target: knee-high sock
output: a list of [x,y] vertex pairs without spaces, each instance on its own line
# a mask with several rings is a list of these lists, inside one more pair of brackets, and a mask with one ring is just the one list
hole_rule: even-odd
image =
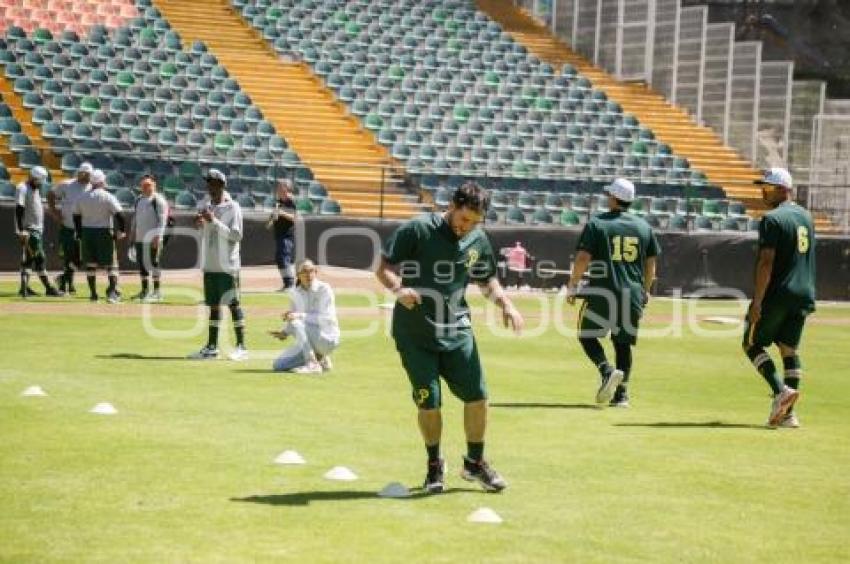
[[632,367],[632,350],[631,345],[624,343],[614,343],[616,358],[616,368],[623,372],[624,376],[622,382],[624,386],[628,383],[631,369]]
[[753,346],[747,350],[747,355],[757,370],[762,376],[771,388],[774,394],[780,393],[784,387],[783,383],[779,380],[774,362],[763,348],[758,346]]
[[800,359],[798,355],[794,354],[793,356],[783,357],[784,377],[784,384],[794,389],[799,389],[800,382],[802,375],[802,368]]
[[244,334],[245,330],[245,326],[244,313],[242,309],[238,304],[229,305],[236,338],[237,346],[245,346],[245,338]]
[[210,309],[208,336],[207,347],[215,349],[218,347],[218,339],[221,320],[221,309],[216,307]]
[[97,296],[96,279],[96,269],[90,266],[87,270],[87,281],[90,291],[91,296]]
[[613,369],[608,362],[605,352],[598,338],[583,338],[578,339],[585,353],[588,357],[597,367],[602,376],[607,376]]

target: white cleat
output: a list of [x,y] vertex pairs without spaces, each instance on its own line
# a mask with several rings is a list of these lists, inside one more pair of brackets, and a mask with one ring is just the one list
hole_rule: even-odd
[[324,356],[319,362],[321,367],[324,372],[330,372],[333,368],[333,363],[330,356]]
[[784,428],[799,428],[800,424],[799,420],[793,412],[788,412],[779,424],[779,427]]
[[799,396],[799,392],[787,386],[780,393],[775,395],[772,404],[767,426],[773,428],[778,427],[785,417],[792,409]]
[[197,360],[216,360],[219,356],[219,352],[217,348],[205,346],[199,352],[192,353],[187,356],[188,359]]
[[248,351],[245,347],[240,345],[235,348],[228,356],[231,361],[240,362],[248,359],[249,355]]
[[321,374],[323,371],[321,364],[317,362],[313,361],[301,366],[296,368],[292,370],[293,373],[300,374]]
[[607,378],[603,378],[596,396],[596,403],[604,405],[609,403],[613,397],[616,390],[624,378],[624,373],[620,370],[614,369]]

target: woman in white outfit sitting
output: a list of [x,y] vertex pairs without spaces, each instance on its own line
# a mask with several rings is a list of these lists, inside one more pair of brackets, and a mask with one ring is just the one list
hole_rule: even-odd
[[336,312],[334,294],[329,284],[318,279],[318,269],[312,261],[304,260],[297,266],[297,285],[292,294],[292,309],[283,314],[284,326],[281,331],[271,331],[270,334],[282,340],[292,337],[296,343],[283,351],[273,364],[273,371],[290,371],[300,373],[318,373],[331,370],[332,366],[330,355],[339,345],[340,333]]

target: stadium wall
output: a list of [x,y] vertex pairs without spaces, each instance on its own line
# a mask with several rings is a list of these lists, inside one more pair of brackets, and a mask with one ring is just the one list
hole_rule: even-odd
[[[727,288],[752,294],[752,272],[756,249],[756,238],[754,233],[658,232],[662,253],[659,260],[657,293],[661,295],[722,294],[717,288]],[[335,217],[308,217],[304,222],[301,252],[326,264],[357,269],[373,268],[379,246],[400,222]],[[504,226],[485,226],[495,250],[521,242],[535,258],[536,270],[532,280],[533,285],[555,287],[563,283],[574,256],[580,228]],[[818,237],[818,299],[850,301],[850,237]],[[252,214],[245,218],[245,231],[242,248],[243,265],[273,265],[274,245],[271,233],[265,227],[266,214]],[[194,268],[197,261],[197,243],[189,234],[196,232],[192,226],[193,214],[177,212],[177,224],[186,234],[173,237],[164,254],[163,265],[166,269]],[[0,247],[0,271],[13,272],[19,268],[20,254],[12,233],[7,231],[7,239]],[[57,271],[60,265],[57,253],[57,225],[49,220],[44,238],[50,270]],[[4,205],[0,209],[0,225],[13,225],[13,207]],[[120,264],[122,270],[132,270],[136,267],[126,260],[126,245],[121,245]]]

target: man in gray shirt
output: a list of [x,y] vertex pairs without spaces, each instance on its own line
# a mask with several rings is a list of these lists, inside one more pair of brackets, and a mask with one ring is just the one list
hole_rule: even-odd
[[[130,240],[134,245],[136,258],[139,268],[141,283],[141,292],[132,298],[150,302],[156,302],[161,300],[160,287],[160,274],[159,262],[168,211],[168,204],[164,197],[157,193],[156,179],[149,175],[144,175],[140,182],[141,195],[136,202]],[[149,293],[151,273],[153,280],[153,292]]]
[[44,167],[36,166],[31,169],[27,180],[19,184],[16,188],[15,228],[17,236],[22,248],[22,254],[19,295],[24,298],[39,295],[29,288],[30,269],[35,270],[44,286],[47,296],[59,296],[63,294],[50,284],[47,274],[43,244],[44,215],[40,192],[43,185],[47,182],[48,174]]
[[[73,216],[73,206],[76,200],[90,188],[90,178],[93,168],[89,162],[83,162],[78,169],[76,178],[67,180],[54,187],[46,196],[51,213],[61,221],[59,237],[60,249],[60,255],[63,261],[63,273],[56,279],[60,290],[65,290],[71,294],[75,294],[74,277],[75,270],[81,268],[80,255],[80,242],[75,236]],[[61,217],[57,208],[57,203],[61,204]]]
[[243,234],[243,221],[241,207],[226,191],[227,178],[220,170],[210,169],[205,177],[209,196],[200,203],[195,220],[197,227],[201,229],[201,239],[200,260],[203,272],[205,304],[210,308],[208,342],[200,351],[189,355],[190,359],[209,360],[219,358],[218,340],[221,317],[221,305],[226,304],[230,310],[236,337],[236,348],[229,356],[230,360],[241,361],[248,357],[244,336],[245,328],[244,313],[240,304],[240,286],[239,275],[241,266],[240,245]]
[[[121,300],[118,288],[118,280],[117,259],[115,251],[115,241],[125,238],[125,221],[121,212],[122,208],[115,196],[106,191],[105,174],[99,168],[91,174],[92,188],[78,198],[73,207],[73,211],[76,235],[81,241],[82,260],[87,269],[87,280],[90,291],[90,301],[98,301],[96,285],[96,271],[98,267],[107,269],[109,284],[107,291],[107,301],[114,304]],[[113,230],[113,221],[117,229]]]

